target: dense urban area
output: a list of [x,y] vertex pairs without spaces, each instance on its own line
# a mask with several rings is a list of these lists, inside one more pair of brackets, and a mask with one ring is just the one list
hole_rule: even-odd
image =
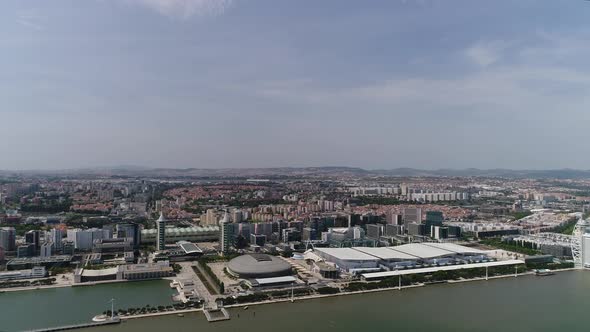
[[167,279],[175,292],[174,305],[106,310],[95,321],[113,322],[130,317],[202,310],[210,321],[230,319],[226,307],[260,303],[420,286],[436,283],[528,274],[548,275],[555,271],[586,266],[589,259],[575,244],[587,241],[583,225],[590,198],[590,181],[580,178],[483,175],[391,175],[345,168],[319,168],[311,169],[210,171],[199,174],[168,170],[153,171],[148,174],[110,170],[49,173],[3,173],[0,182],[0,292],[45,288],[81,286],[152,279]]

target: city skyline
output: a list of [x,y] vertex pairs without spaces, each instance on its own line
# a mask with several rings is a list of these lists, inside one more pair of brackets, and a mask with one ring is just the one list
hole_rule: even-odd
[[11,83],[0,89],[2,132],[0,169],[65,169],[134,165],[171,168],[244,168],[341,165],[369,169],[391,169],[402,167],[425,169],[505,168],[510,169],[588,169],[590,158],[584,155],[582,142],[589,138],[585,125],[589,119],[590,67],[585,63],[590,51],[588,44],[590,3],[582,1],[540,3],[536,1],[455,2],[451,7],[444,1],[355,1],[295,2],[220,0],[129,0],[25,2],[10,0],[0,3],[0,80]]

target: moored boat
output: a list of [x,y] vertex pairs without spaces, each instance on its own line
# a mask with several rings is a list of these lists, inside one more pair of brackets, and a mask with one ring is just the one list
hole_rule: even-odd
[[555,274],[554,272],[548,269],[538,269],[534,271],[537,276],[547,276]]

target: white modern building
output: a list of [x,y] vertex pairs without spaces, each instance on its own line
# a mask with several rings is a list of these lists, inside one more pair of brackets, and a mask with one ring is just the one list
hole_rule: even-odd
[[80,229],[71,229],[67,231],[67,240],[73,242],[76,250],[84,251],[88,251],[92,250],[94,240],[108,239],[112,237],[112,235],[110,231],[106,229],[98,229],[97,228],[84,230]]
[[159,219],[156,221],[157,229],[156,250],[159,251],[165,250],[166,238],[166,220],[163,214],[163,212],[161,212]]
[[460,264],[466,264],[486,262],[492,260],[487,256],[487,252],[477,249],[458,245],[450,243],[414,243],[391,247],[380,247],[376,248],[370,247],[336,248],[315,248],[313,252],[326,261],[333,264],[342,271],[353,273],[360,271],[381,270],[391,270],[409,268],[415,268],[427,266],[440,266]]

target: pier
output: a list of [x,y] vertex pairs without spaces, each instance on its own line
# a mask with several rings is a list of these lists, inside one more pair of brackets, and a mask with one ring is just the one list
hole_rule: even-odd
[[211,306],[206,305],[203,310],[203,312],[208,322],[216,322],[220,321],[229,320],[230,319],[230,315],[228,311],[224,308],[222,303],[220,302],[222,301],[216,301],[211,304]]
[[216,310],[211,309],[207,310],[203,310],[204,313],[209,323],[210,322],[216,322],[220,321],[229,320],[230,318],[229,312],[224,308],[219,308],[221,309],[214,309]]
[[102,326],[107,325],[112,325],[121,323],[121,321],[118,317],[101,322],[93,322],[85,323],[70,325],[56,327],[39,329],[27,331],[30,332],[43,332],[62,331],[78,329],[85,328]]

